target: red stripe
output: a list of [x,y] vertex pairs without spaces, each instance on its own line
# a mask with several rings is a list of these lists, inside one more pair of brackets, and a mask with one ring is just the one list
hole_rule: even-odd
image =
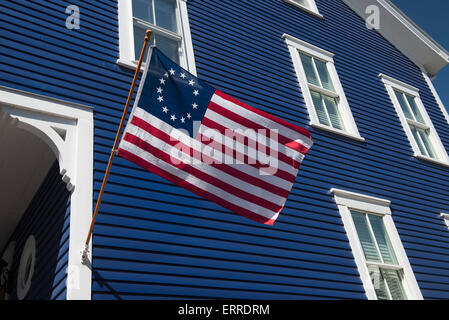
[[[273,151],[272,149],[267,146],[262,145],[262,147],[266,147],[267,152],[265,153],[270,154],[274,154],[277,152],[278,157],[278,161],[279,160],[295,168],[295,169],[299,169],[301,163],[290,157],[281,152],[277,151]],[[212,129],[218,130],[222,135],[226,136],[226,132],[227,128],[220,124],[208,118],[204,117],[202,121],[202,125]],[[240,139],[246,143],[246,140],[248,140],[248,144],[245,145],[247,145],[251,143],[257,143],[257,142],[244,136],[237,133],[235,133],[235,135],[236,139]]]
[[275,221],[274,219],[270,219],[248,210],[231,203],[211,193],[199,188],[176,176],[171,174],[168,172],[159,168],[145,160],[139,157],[134,154],[122,149],[118,149],[118,155],[134,163],[139,166],[144,168],[170,181],[175,184],[188,190],[204,198],[215,202],[225,208],[250,219],[257,222],[269,225],[273,225]]
[[279,212],[282,208],[282,206],[273,203],[265,199],[249,193],[243,190],[229,184],[206,173],[188,164],[182,162],[177,164],[172,163],[170,155],[155,147],[140,138],[129,133],[126,133],[123,139],[148,152],[158,158],[174,167],[183,171],[223,190],[247,201],[265,208],[274,212]]
[[255,108],[240,101],[216,89],[215,93],[219,96],[224,99],[232,102],[239,106],[257,114],[263,117],[267,118],[280,124],[305,136],[313,141],[311,135],[309,131],[301,127],[271,115],[265,112]]
[[[267,190],[282,197],[287,198],[290,192],[289,191],[276,186],[256,177],[247,174],[228,165],[213,163],[214,159],[204,154],[199,152],[177,140],[172,140],[171,136],[146,122],[145,120],[141,119],[134,115],[131,121],[131,123],[168,144],[179,149],[189,156],[199,160],[205,159],[210,166],[227,173],[230,175],[246,182]],[[293,177],[293,181],[288,182],[294,182],[295,177]],[[208,146],[212,147],[213,143]]]
[[[269,129],[236,113],[217,104],[211,101],[209,104],[208,108],[217,113],[231,120],[240,124],[245,127],[255,130],[262,129],[266,130],[268,135]],[[291,143],[295,141],[290,138],[284,136],[278,132],[278,139],[280,143],[297,151],[305,155],[309,149],[306,147],[298,143],[294,144]],[[277,129],[275,128],[269,128],[272,129]]]

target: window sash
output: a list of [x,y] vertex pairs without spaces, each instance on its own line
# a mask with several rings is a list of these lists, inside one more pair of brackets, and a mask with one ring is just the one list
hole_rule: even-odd
[[135,51],[134,58],[135,63],[138,59],[141,45],[136,37],[137,32],[143,37],[143,32],[147,29],[153,30],[153,37],[151,37],[151,45],[158,45],[165,54],[177,63],[180,63],[180,52],[182,44],[182,37],[179,33],[178,9],[177,1],[174,1],[175,5],[173,11],[175,30],[171,30],[157,25],[157,13],[158,9],[155,7],[156,2],[163,3],[162,0],[151,0],[150,11],[152,16],[151,21],[147,21],[135,16],[134,12],[132,13],[133,25],[134,51]]
[[398,261],[383,221],[381,217],[373,214],[369,214],[352,210],[351,211],[351,215],[355,224],[358,237],[365,255],[367,262],[381,263],[383,265],[398,265]]
[[[169,23],[171,26],[158,21],[164,12],[163,13],[162,6],[164,3],[169,5],[170,1],[164,0],[149,0],[145,1],[139,0],[131,0],[132,2],[133,17],[142,21],[147,22],[158,27],[158,28],[172,32],[179,35],[179,28],[177,16],[177,0],[171,1],[171,2],[175,6],[171,9],[173,10],[171,18],[173,20]],[[143,19],[143,16],[139,13],[134,13],[134,5],[139,1],[151,11],[146,15],[150,16],[148,20]],[[152,5],[147,5],[150,3]]]
[[300,59],[306,76],[308,88],[312,97],[312,101],[318,118],[319,123],[343,131],[345,130],[344,122],[339,109],[340,96],[336,92],[331,75],[326,62],[299,51]]
[[368,269],[372,271],[377,269],[377,272],[372,279],[376,295],[379,300],[402,300],[407,299],[403,285],[403,267],[399,265],[385,226],[382,217],[374,214],[369,214],[351,210],[351,214],[356,229],[357,235],[363,251]]
[[420,127],[410,124],[409,125],[410,129],[412,133],[412,135],[422,155],[423,155],[430,158],[437,159],[438,159],[438,157],[430,137],[430,129],[424,129]]

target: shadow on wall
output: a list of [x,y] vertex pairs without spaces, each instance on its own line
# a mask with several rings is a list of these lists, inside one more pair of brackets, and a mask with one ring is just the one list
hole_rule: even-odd
[[[17,242],[9,278],[8,289],[10,299],[15,300],[23,294],[25,299],[37,300],[60,299],[66,299],[66,270],[68,262],[69,233],[70,197],[65,184],[61,179],[58,162],[55,161],[9,240]],[[31,234],[35,240],[35,261],[33,262],[27,257],[22,258],[22,253],[27,251],[24,247]],[[27,287],[25,282],[30,282],[29,290],[18,294],[18,285]],[[25,262],[22,267],[23,271],[19,271],[21,259]]]

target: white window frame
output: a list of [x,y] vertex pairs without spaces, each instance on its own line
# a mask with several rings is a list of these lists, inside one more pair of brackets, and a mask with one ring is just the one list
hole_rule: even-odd
[[315,0],[304,0],[308,2],[308,6],[306,5],[301,4],[299,0],[282,0],[285,2],[292,5],[297,7],[308,12],[317,17],[322,18],[324,17],[320,14],[315,2]]
[[[334,54],[301,40],[287,34],[282,35],[288,46],[293,62],[297,76],[310,118],[310,126],[344,136],[362,142],[366,140],[361,137],[351,111],[335,67],[333,58]],[[300,58],[300,52],[313,57],[326,63],[327,68],[333,84],[335,88],[335,93],[327,92],[324,94],[331,96],[339,97],[339,103],[338,107],[345,129],[341,130],[333,127],[321,124],[319,121],[310,91],[310,86],[307,80],[306,74]]]
[[[398,115],[404,130],[408,138],[415,156],[418,159],[424,160],[446,166],[449,166],[449,157],[429,116],[420,98],[419,89],[405,83],[383,74],[378,74],[385,86]],[[425,122],[424,125],[411,120],[407,119],[395,94],[395,90],[399,91],[414,97],[417,106]],[[412,125],[429,131],[429,139],[437,155],[438,160],[422,154],[409,126]]]
[[[120,65],[128,68],[135,69],[137,65],[137,61],[135,60],[134,37],[132,5],[132,0],[118,0],[119,35],[119,58],[116,62]],[[177,24],[178,22],[180,36],[172,32],[167,31],[163,31],[164,34],[169,34],[181,41],[180,52],[180,65],[192,74],[196,76],[196,69],[189,21],[186,0],[177,0]],[[162,31],[161,27],[152,26],[152,30],[158,30]],[[142,72],[144,68],[142,65]]]
[[[358,236],[356,228],[351,215],[351,210],[375,215],[382,216],[384,224],[398,262],[399,269],[403,270],[403,279],[402,284],[405,292],[409,300],[422,300],[423,298],[417,282],[396,228],[393,221],[390,206],[391,201],[383,199],[333,188],[330,190],[333,195],[343,221],[344,225],[362,282],[368,299],[371,300],[377,300],[374,286],[371,279],[368,264],[373,264],[367,262],[360,242]],[[393,268],[398,266],[390,266]]]
[[448,227],[449,229],[449,214],[445,213],[441,213],[441,215],[444,220],[444,221]]

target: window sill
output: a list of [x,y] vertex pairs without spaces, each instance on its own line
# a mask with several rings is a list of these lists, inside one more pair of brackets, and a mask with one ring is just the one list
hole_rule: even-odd
[[441,160],[437,160],[426,156],[420,155],[415,154],[415,158],[426,161],[431,162],[435,164],[441,165],[447,167],[449,167],[449,162],[446,162]]
[[360,142],[365,142],[365,138],[364,138],[359,135],[354,134],[344,131],[327,126],[321,124],[311,123],[310,125],[314,128],[340,135]]
[[299,8],[321,19],[325,18],[319,13],[315,11],[296,2],[292,0],[285,0],[283,1],[289,4]]
[[[137,63],[129,60],[122,59],[118,59],[116,62],[118,65],[132,70],[135,70],[137,66]],[[141,70],[139,71],[143,72],[144,71],[145,63],[142,63]]]

